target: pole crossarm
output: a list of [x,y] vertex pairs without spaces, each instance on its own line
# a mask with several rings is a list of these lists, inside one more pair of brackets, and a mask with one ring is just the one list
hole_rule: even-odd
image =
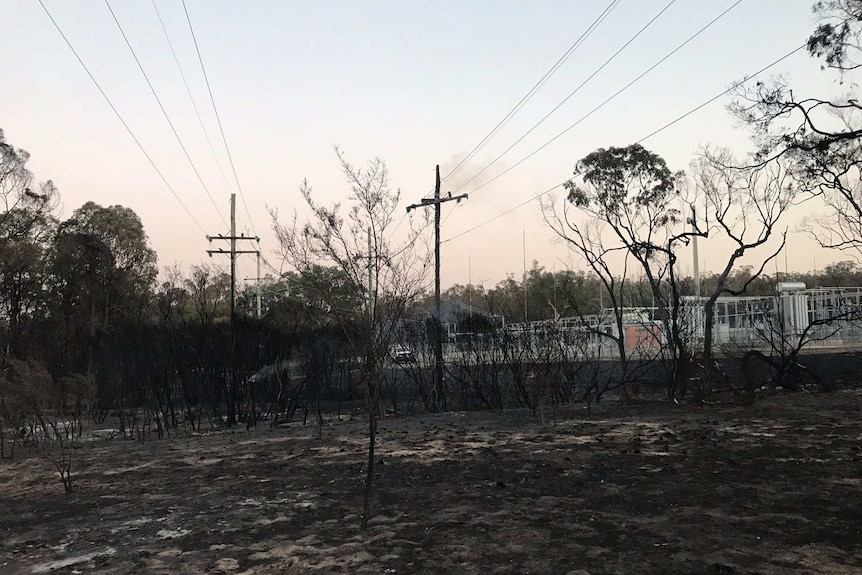
[[247,236],[242,234],[238,236],[228,235],[218,235],[212,236],[208,235],[206,236],[207,240],[211,242],[214,240],[250,240],[260,242],[260,238],[257,236]]
[[206,250],[208,254],[258,254],[260,250],[240,250],[218,249]]
[[412,204],[407,206],[406,210],[408,213],[414,209],[421,207],[427,207],[442,204],[451,201],[455,201],[459,203],[463,199],[468,199],[468,194],[466,193],[455,196],[451,196],[451,191],[446,197],[436,198],[422,198],[420,203]]

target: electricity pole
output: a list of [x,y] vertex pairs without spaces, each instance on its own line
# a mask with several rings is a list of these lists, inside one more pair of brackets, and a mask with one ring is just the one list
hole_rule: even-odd
[[256,311],[255,315],[257,319],[262,319],[262,310],[261,295],[263,290],[261,280],[260,264],[261,260],[260,252],[258,250],[257,255],[257,272],[256,277],[248,277],[243,279],[246,281],[255,281],[255,301],[256,299],[255,305]]
[[435,237],[435,324],[434,328],[435,362],[435,373],[434,377],[436,390],[443,394],[444,408],[445,410],[445,394],[443,388],[443,354],[442,350],[440,280],[440,236],[441,214],[441,204],[454,200],[459,203],[463,199],[468,199],[467,193],[452,197],[451,192],[444,198],[440,197],[441,188],[440,169],[438,164],[436,170],[434,199],[421,198],[420,203],[409,205],[406,209],[408,213],[415,208],[433,206],[435,211],[434,217]]
[[260,263],[260,252],[258,249],[257,258],[257,267],[256,290],[256,313],[257,319],[261,319],[262,314],[261,311],[261,286]]
[[523,261],[523,275],[524,297],[524,319],[525,327],[528,322],[528,297],[527,278],[526,261],[527,263],[526,254],[526,239],[525,228],[522,222],[522,239]]
[[699,231],[697,223],[697,218],[694,205],[691,205],[691,217],[686,220],[692,227],[693,268],[695,296],[699,297],[701,292],[699,268],[698,241],[698,235]]
[[230,293],[230,395],[227,403],[231,408],[228,417],[228,424],[235,423],[236,410],[234,404],[237,398],[238,387],[237,382],[236,357],[235,317],[236,287],[236,259],[238,254],[249,253],[260,254],[260,250],[237,250],[237,241],[256,241],[259,247],[259,237],[255,236],[236,235],[235,200],[235,194],[232,193],[230,199],[230,235],[206,236],[211,245],[213,240],[224,240],[230,242],[230,250],[225,250],[221,248],[206,250],[210,257],[214,254],[228,254],[230,258],[230,274],[231,278]]

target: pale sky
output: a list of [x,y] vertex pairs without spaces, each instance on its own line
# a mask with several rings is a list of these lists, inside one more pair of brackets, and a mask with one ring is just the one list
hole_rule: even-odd
[[[307,177],[321,202],[336,202],[347,194],[332,147],[337,144],[355,164],[378,155],[386,161],[405,206],[432,191],[435,163],[445,174],[501,120],[610,3],[606,0],[552,1],[275,1],[186,0],[250,217],[239,199],[237,215],[242,229],[260,235],[266,254],[274,248],[266,205],[287,214],[300,205],[299,184]],[[87,200],[131,207],[141,218],[161,265],[208,263],[206,234],[227,233],[228,196],[235,186],[180,0],[155,0],[228,180],[223,180],[193,110],[151,0],[114,0],[110,3],[222,215],[210,201],[170,129],[105,4],[99,0],[44,0],[47,8],[200,226],[183,210],[96,89],[36,0],[5,1],[0,58],[0,124],[9,142],[32,153],[30,168],[39,180],[53,179],[61,193],[64,218]],[[816,25],[809,0],[745,0],[637,83],[546,148],[489,185],[473,191],[576,122],[736,1],[677,0],[613,61],[510,152],[462,190],[471,198],[453,211],[444,208],[443,240],[496,216],[570,176],[575,162],[598,147],[630,145],[802,44]],[[442,189],[452,192],[506,149],[567,96],[666,5],[668,0],[622,0],[601,25],[497,136]],[[535,201],[444,245],[442,284],[481,282],[488,287],[523,268],[522,229],[526,235],[526,259],[559,270],[569,258],[563,247],[552,244]],[[686,168],[700,144],[727,145],[742,155],[749,141],[727,112],[724,97],[643,143],[677,170]],[[830,96],[843,88],[802,51],[769,71],[787,75],[798,91]],[[792,235],[787,257],[790,270],[808,270],[847,257],[819,250],[802,235]],[[239,274],[251,276],[254,262],[247,257]],[[703,246],[704,267],[711,268],[709,246]]]

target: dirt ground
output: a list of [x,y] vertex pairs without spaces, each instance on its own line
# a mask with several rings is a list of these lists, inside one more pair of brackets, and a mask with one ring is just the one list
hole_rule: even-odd
[[862,392],[840,391],[828,394],[791,394],[766,398],[753,407],[691,407],[664,402],[607,406],[590,415],[577,404],[547,415],[544,424],[528,412],[444,414],[381,421],[377,483],[369,529],[359,531],[366,427],[362,421],[215,433],[144,442],[98,439],[73,450],[74,494],[65,494],[49,459],[38,455],[0,464],[0,574],[34,573],[167,574],[369,573],[546,574],[654,573],[659,574],[862,574]]

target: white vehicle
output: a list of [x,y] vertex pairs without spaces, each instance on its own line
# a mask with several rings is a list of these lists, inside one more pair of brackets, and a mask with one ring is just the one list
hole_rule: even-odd
[[397,363],[408,363],[415,362],[415,354],[408,348],[401,346],[395,347],[390,351],[390,356],[393,361]]

